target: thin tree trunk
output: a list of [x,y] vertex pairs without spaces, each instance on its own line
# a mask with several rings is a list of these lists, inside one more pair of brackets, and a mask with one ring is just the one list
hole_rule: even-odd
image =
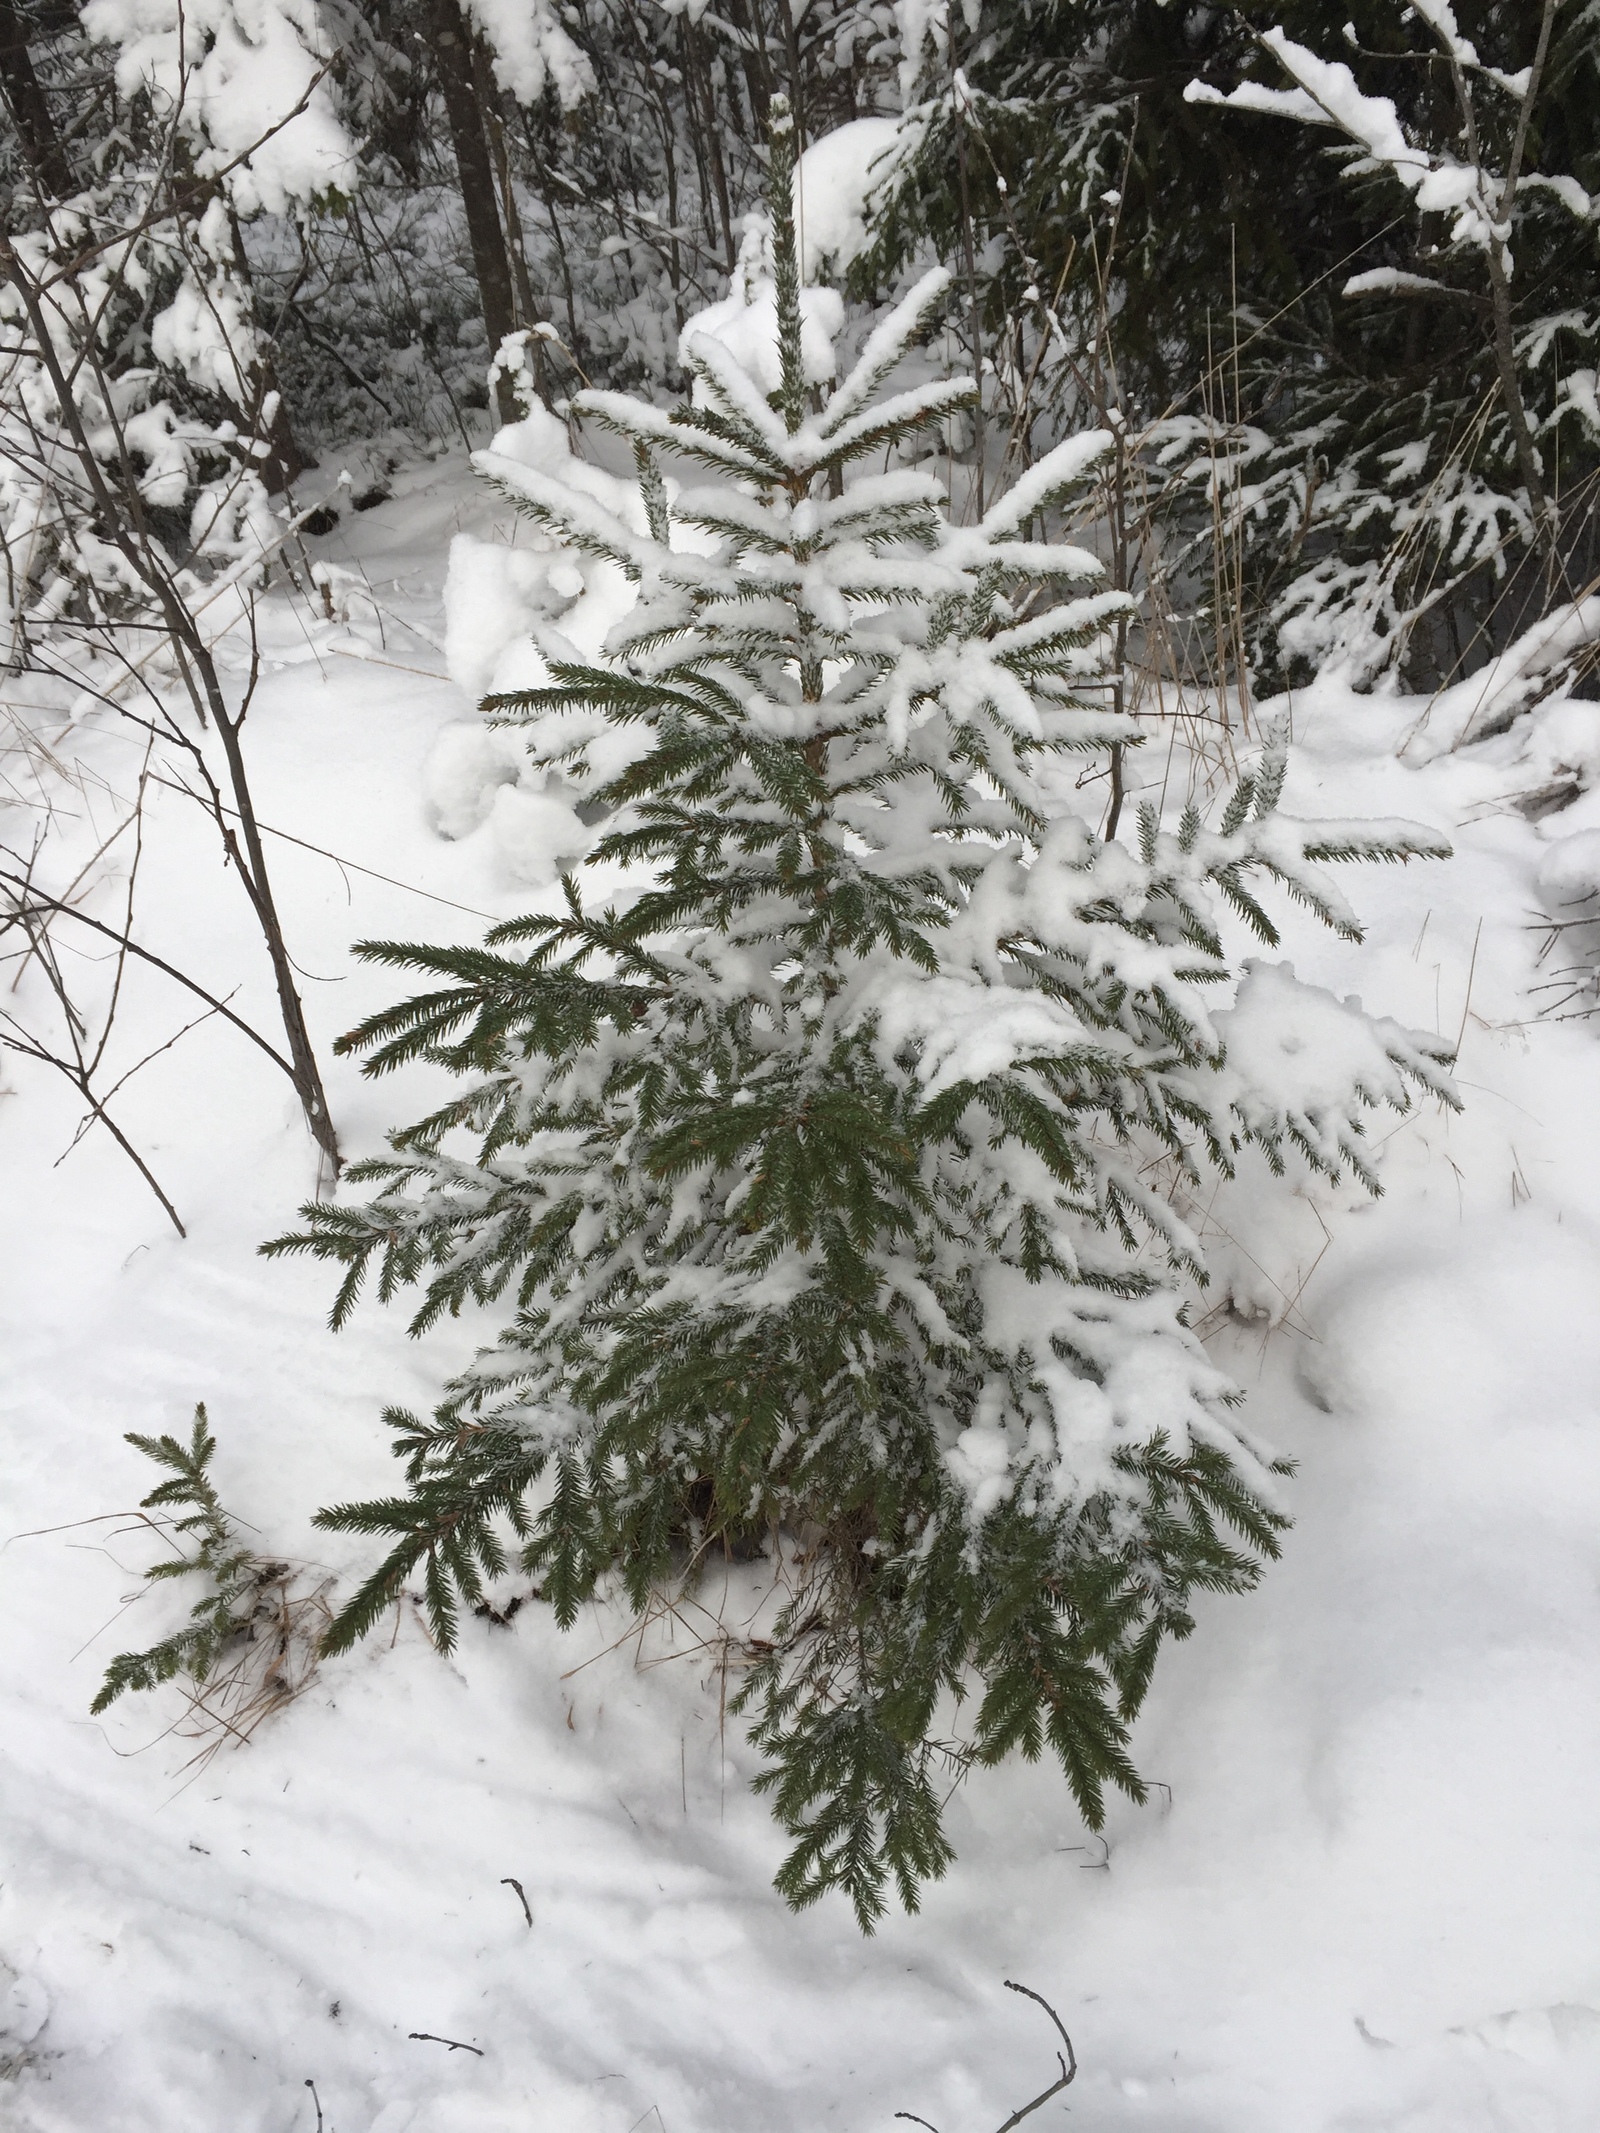
[[740,35],[740,62],[745,81],[752,122],[757,140],[766,133],[768,108],[775,87],[766,47],[766,39],[759,27],[759,17],[749,0],[728,0],[728,17]]
[[690,25],[687,14],[679,17],[686,90],[693,111],[693,96],[698,89],[724,248],[726,272],[731,276],[735,270],[737,255],[725,161],[722,148],[722,128],[710,75],[700,43],[701,32]]
[[[515,300],[508,253],[498,205],[493,158],[475,81],[470,31],[455,0],[434,0],[435,60],[457,167],[471,250],[491,357],[515,326]],[[496,379],[497,409],[502,422],[514,422],[520,414],[509,378]]]
[[294,1086],[313,1137],[336,1178],[342,1163],[338,1144],[275,903],[240,742],[240,721],[229,716],[209,652],[198,637],[185,650],[195,659],[221,741],[249,861],[248,869],[239,869],[260,924],[270,958],[293,1069]]
[[802,152],[810,138],[803,95],[802,68],[794,12],[789,0],[776,0],[781,25],[789,93],[796,131],[797,147]]
[[28,163],[43,195],[60,200],[70,196],[75,189],[71,168],[29,54],[25,26],[12,0],[0,0],[0,91],[12,115]]
[[[270,448],[268,456],[257,464],[269,495],[285,493],[300,474],[318,466],[315,456],[303,450],[295,435],[284,396],[277,384],[276,369],[270,352],[265,352],[254,378],[253,405],[241,409],[252,430],[263,433]],[[228,213],[236,274],[255,300],[255,286],[239,218],[230,205]],[[270,409],[270,418],[264,424],[260,417]]]
[[1495,355],[1505,409],[1518,462],[1535,525],[1536,539],[1553,569],[1558,553],[1555,514],[1546,490],[1517,372],[1510,294],[1497,244],[1491,242],[1486,252],[1490,285]]
[[[1517,370],[1511,296],[1500,239],[1492,234],[1484,252],[1489,281],[1494,351],[1506,414],[1538,541],[1552,579],[1559,565],[1558,519],[1547,493]],[[1556,1],[1545,0],[1536,60],[1522,91],[1519,121],[1510,169],[1496,204],[1493,219],[1509,229],[1530,113],[1539,89]],[[1478,170],[1482,190],[1484,167],[1470,84],[1458,58],[1452,52],[1450,70],[1470,162]]]
[[[547,322],[534,295],[528,270],[526,247],[502,116],[496,104],[487,56],[481,42],[474,47],[475,78],[486,129],[494,155],[520,326],[530,329]],[[551,399],[543,338],[534,335],[529,350],[534,388],[540,401],[548,408]]]
[[554,243],[561,274],[569,335],[568,343],[569,353],[574,361],[581,361],[583,353],[570,265],[550,174],[539,144],[537,122],[529,115],[524,131],[525,142],[533,162],[551,236]]
[[984,508],[984,474],[985,426],[981,384],[983,375],[981,323],[975,259],[973,216],[970,197],[966,105],[957,106],[957,80],[956,19],[950,18],[948,41],[952,110],[957,119],[957,171],[962,220],[962,248],[967,286],[968,326],[974,377],[980,381],[980,392],[973,408],[975,435],[972,481],[968,499],[968,515],[975,521],[982,519]]
[[[1119,404],[1115,429],[1116,451],[1110,489],[1110,531],[1112,547],[1112,589],[1127,592],[1129,577],[1127,513],[1127,456],[1126,425]],[[1116,837],[1125,796],[1125,768],[1124,743],[1118,739],[1110,749],[1110,795],[1102,838],[1108,843]],[[1119,615],[1116,629],[1115,676],[1112,693],[1114,710],[1120,715],[1126,710],[1126,659],[1128,626],[1126,613]],[[1104,332],[1102,313],[1102,346]]]

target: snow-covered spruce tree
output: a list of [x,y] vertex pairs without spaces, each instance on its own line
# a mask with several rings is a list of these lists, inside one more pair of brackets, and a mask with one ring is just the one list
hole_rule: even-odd
[[[907,1906],[951,1858],[940,1809],[953,1770],[1052,1750],[1091,1826],[1109,1784],[1141,1797],[1127,1739],[1163,1638],[1188,1634],[1195,1592],[1245,1590],[1277,1546],[1276,1465],[1231,1420],[1232,1392],[1186,1325],[1180,1285],[1198,1250],[1147,1177],[1153,1159],[1228,1169],[1244,1144],[1364,1175],[1358,1109],[1407,1102],[1407,1079],[1447,1094],[1440,1047],[1297,982],[1287,965],[1255,966],[1226,1012],[1207,1014],[1205,988],[1233,989],[1218,924],[1225,908],[1274,940],[1249,878],[1267,874],[1348,935],[1357,929],[1315,862],[1442,852],[1437,837],[1408,825],[1297,824],[1276,812],[1284,757],[1270,747],[1214,827],[1142,816],[1136,850],[1101,840],[1073,806],[1075,756],[1133,735],[1081,699],[1125,596],[1058,590],[1098,571],[1082,549],[1028,537],[1111,440],[1079,436],[1036,465],[979,526],[953,527],[929,475],[858,470],[971,394],[954,382],[874,398],[946,288],[934,273],[882,324],[831,399],[808,389],[782,117],[774,157],[777,390],[768,397],[716,339],[686,335],[697,398],[674,416],[607,392],[580,404],[636,447],[647,532],[554,480],[491,453],[480,464],[537,524],[622,567],[638,597],[598,664],[553,664],[551,686],[490,704],[608,815],[589,862],[626,863],[635,886],[593,902],[569,875],[563,912],[500,926],[481,952],[368,943],[364,955],[442,981],[346,1037],[377,1075],[426,1058],[468,1077],[467,1092],[350,1173],[381,1186],[369,1205],[312,1205],[306,1230],[266,1246],[342,1262],[338,1323],[374,1264],[381,1297],[421,1284],[416,1331],[465,1304],[513,1297],[516,1316],[427,1422],[392,1412],[405,1493],[324,1512],[322,1523],[393,1544],[334,1625],[335,1650],[359,1638],[419,1570],[440,1644],[517,1542],[562,1624],[600,1587],[641,1607],[723,1547],[767,1545],[789,1599],[739,1690],[779,1819],[794,1841],[777,1883],[797,1906],[840,1886],[870,1929],[892,1880]],[[722,477],[669,503],[655,460],[666,449]]]

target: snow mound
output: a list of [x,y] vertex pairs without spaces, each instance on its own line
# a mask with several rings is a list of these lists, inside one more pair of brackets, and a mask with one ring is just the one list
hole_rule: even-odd
[[[765,276],[737,279],[732,294],[689,317],[680,338],[680,356],[687,364],[697,339],[720,343],[740,369],[770,395],[781,387],[775,284]],[[801,291],[802,355],[807,384],[820,384],[832,379],[837,371],[834,343],[845,318],[842,298],[833,289],[808,287]]]
[[868,118],[853,120],[813,142],[797,160],[794,189],[796,225],[805,280],[819,279],[828,270],[843,272],[869,244],[868,202],[892,177],[901,134],[900,123],[892,118]]
[[1600,830],[1589,829],[1560,838],[1551,845],[1540,862],[1536,879],[1540,903],[1552,920],[1558,923],[1600,915]]

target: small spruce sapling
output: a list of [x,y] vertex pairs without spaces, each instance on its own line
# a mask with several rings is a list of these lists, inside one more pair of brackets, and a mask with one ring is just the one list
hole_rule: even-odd
[[211,1588],[193,1607],[188,1623],[146,1651],[120,1654],[112,1660],[91,1709],[97,1715],[126,1691],[147,1691],[183,1675],[198,1686],[206,1683],[221,1657],[248,1628],[258,1597],[262,1563],[228,1518],[208,1471],[217,1446],[203,1404],[198,1404],[188,1446],[167,1434],[156,1438],[128,1432],[126,1440],[170,1475],[141,1500],[141,1510],[182,1513],[170,1522],[171,1534],[198,1541],[196,1552],[159,1561],[143,1574],[149,1582],[161,1582],[194,1575],[207,1579]]
[[[142,1524],[158,1531],[179,1551],[144,1572],[151,1584],[198,1576],[207,1586],[184,1625],[145,1651],[121,1653],[112,1660],[90,1710],[98,1715],[127,1691],[145,1692],[180,1678],[192,1684],[189,1718],[176,1729],[186,1738],[203,1740],[202,1760],[228,1739],[243,1743],[263,1717],[302,1692],[315,1670],[317,1638],[329,1620],[322,1583],[296,1592],[294,1566],[264,1556],[251,1546],[220,1500],[210,1472],[216,1445],[203,1404],[197,1405],[190,1441],[128,1433],[126,1440],[169,1475],[141,1500]],[[183,1543],[196,1543],[193,1554],[183,1552]]]
[[[769,396],[715,338],[685,334],[695,399],[675,414],[596,390],[576,404],[633,444],[642,506],[632,526],[557,480],[490,451],[478,465],[538,526],[622,568],[638,597],[594,664],[552,658],[550,686],[489,702],[605,821],[560,910],[497,927],[482,950],[367,943],[365,956],[438,982],[347,1036],[376,1075],[429,1059],[466,1078],[465,1092],[348,1174],[380,1188],[368,1205],[318,1203],[268,1252],[310,1252],[344,1266],[335,1324],[375,1268],[380,1298],[420,1285],[416,1332],[463,1306],[510,1298],[514,1316],[427,1421],[391,1410],[404,1492],[323,1512],[325,1527],[383,1537],[390,1551],[334,1622],[330,1650],[363,1636],[419,1571],[438,1643],[518,1551],[563,1625],[602,1586],[642,1609],[710,1551],[769,1538],[788,1602],[736,1697],[767,1764],[759,1779],[792,1843],[777,1885],[796,1907],[839,1887],[869,1931],[894,1888],[908,1909],[953,1857],[940,1814],[951,1772],[1051,1750],[1091,1828],[1110,1785],[1143,1798],[1128,1739],[1162,1640],[1191,1632],[1193,1595],[1250,1588],[1283,1529],[1275,1463],[1231,1419],[1236,1396],[1187,1325],[1182,1284],[1200,1271],[1197,1243],[1141,1174],[1151,1157],[1229,1172],[1244,1145],[1363,1175],[1361,1106],[1408,1103],[1408,1082],[1448,1094],[1443,1050],[1265,965],[1236,981],[1218,931],[1224,908],[1275,943],[1251,877],[1267,876],[1351,938],[1358,930],[1317,862],[1444,852],[1415,825],[1295,823],[1278,812],[1285,757],[1270,746],[1212,830],[1190,809],[1172,830],[1145,808],[1135,849],[1101,838],[1076,810],[1074,757],[1138,739],[1134,723],[1084,701],[1128,597],[1098,588],[1093,557],[1038,532],[1113,441],[1097,433],[1058,446],[975,526],[953,526],[927,472],[862,468],[977,396],[967,381],[880,393],[942,300],[948,277],[930,274],[878,328],[830,398],[807,376],[790,186],[792,128],[775,104],[771,257],[779,384]],[[720,477],[671,501],[657,467],[664,451]],[[597,864],[630,886],[586,897]]]

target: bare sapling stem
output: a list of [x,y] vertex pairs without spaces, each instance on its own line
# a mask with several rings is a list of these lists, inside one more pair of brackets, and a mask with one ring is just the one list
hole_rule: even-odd
[[[255,666],[239,711],[230,710],[212,651],[149,526],[137,471],[117,417],[110,414],[115,458],[103,465],[59,356],[34,279],[9,242],[0,235],[0,270],[16,289],[58,404],[57,418],[82,482],[96,504],[103,531],[153,598],[164,623],[177,672],[198,720],[215,728],[224,758],[238,832],[218,807],[211,812],[254,911],[272,967],[296,1094],[330,1180],[341,1167],[337,1140],[274,897],[240,734],[255,681]],[[116,404],[108,386],[101,395],[108,411]],[[99,366],[91,347],[84,350],[98,376]]]
[[[1042,2007],[1051,2020],[1064,2048],[1056,2052],[1059,2077],[1038,2094],[1011,2113],[995,2133],[1013,2133],[1013,2129],[1074,2081],[1078,2070],[1077,2060],[1071,2039],[1054,2007],[1040,1994],[1027,1986],[1005,1979],[1005,1989],[1026,1997]],[[895,2113],[895,2117],[924,2127],[926,2133],[940,2133],[927,2120],[914,2113],[902,2110]]]
[[[1495,362],[1505,411],[1538,542],[1552,571],[1557,567],[1559,554],[1555,513],[1546,488],[1518,373],[1509,279],[1507,275],[1502,230],[1508,234],[1516,181],[1515,170],[1509,172],[1495,206],[1496,224],[1484,249],[1489,288]],[[1458,59],[1451,53],[1450,66],[1468,152],[1481,174],[1482,162],[1474,108],[1469,84]],[[1523,102],[1524,122],[1538,88],[1536,74],[1531,74]],[[1546,33],[1551,9],[1547,0]],[[1526,133],[1519,127],[1519,146]]]

